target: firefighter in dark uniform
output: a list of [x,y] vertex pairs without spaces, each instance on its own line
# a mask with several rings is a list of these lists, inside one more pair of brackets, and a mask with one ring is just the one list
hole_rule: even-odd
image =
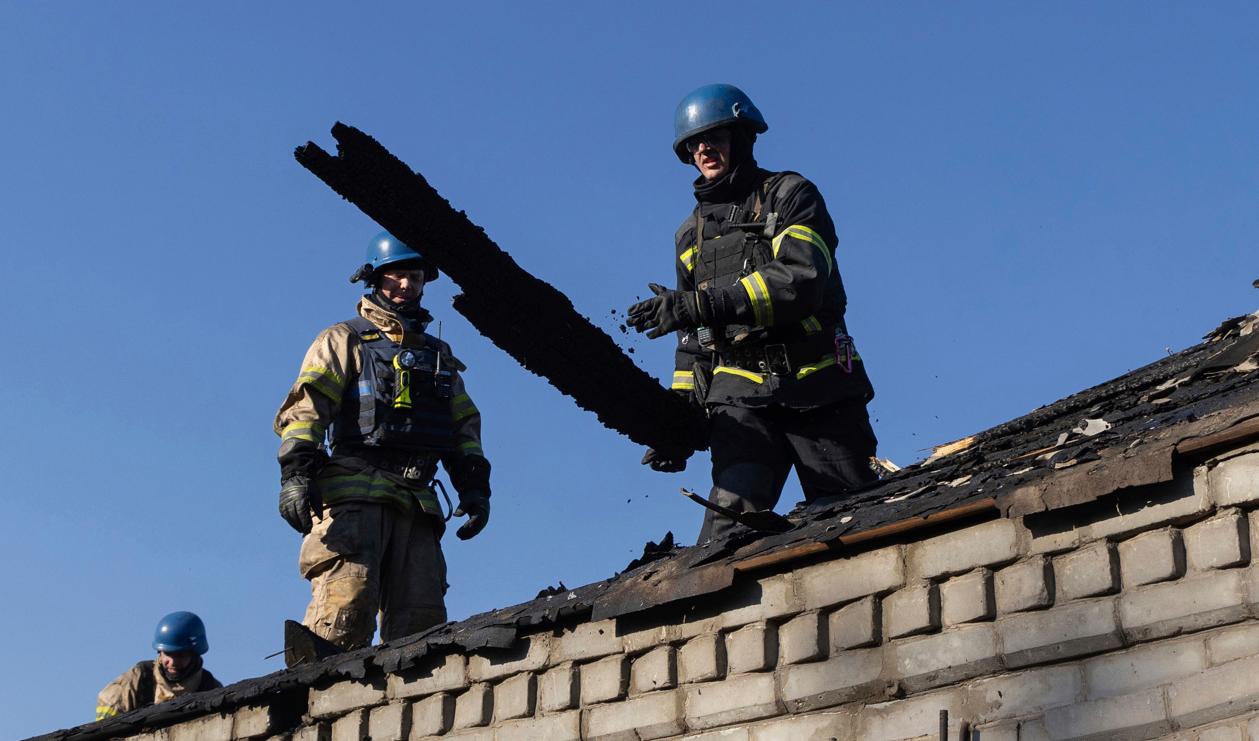
[[[759,167],[752,153],[756,136],[769,128],[760,112],[741,89],[717,83],[699,88],[685,97],[676,110],[674,150],[679,159],[700,171],[693,188],[698,203],[676,232],[676,291],[652,284],[653,297],[629,307],[627,323],[654,339],[676,331],[679,335],[672,389],[692,396],[708,410],[714,485],[709,500],[738,511],[771,510],[776,504],[791,468],[795,466],[807,501],[840,496],[877,478],[869,465],[877,447],[866,408],[874,392],[844,321],[846,298],[835,255],[837,240],[834,225],[816,185],[795,172],[771,172]],[[688,453],[648,450],[643,462],[660,471],[682,471]],[[724,537],[736,523],[708,510],[698,541]]]
[[[490,466],[481,447],[479,411],[465,390],[460,371],[465,370],[446,343],[426,332],[433,317],[420,306],[424,285],[439,274],[417,251],[383,231],[369,243],[366,259],[350,280],[365,282],[371,290],[358,304],[358,317],[323,330],[308,349],[297,378],[275,418],[274,429],[281,439],[278,457],[281,467],[280,515],[304,537],[299,556],[299,572],[311,582],[312,597],[303,623],[311,632],[344,650],[370,645],[379,611],[382,641],[409,635],[445,621],[446,566],[440,543],[444,525],[434,482],[440,461],[460,497],[455,515],[469,515],[456,536],[467,540],[481,531],[489,520]],[[324,453],[326,439],[331,443],[331,457]]]

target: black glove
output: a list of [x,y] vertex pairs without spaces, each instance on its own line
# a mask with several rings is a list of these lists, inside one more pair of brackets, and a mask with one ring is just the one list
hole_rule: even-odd
[[628,309],[626,323],[640,333],[646,331],[649,339],[655,339],[674,331],[698,327],[703,323],[697,293],[671,290],[653,283],[648,286],[656,296],[633,305]]
[[283,519],[300,534],[308,534],[312,528],[311,512],[321,517],[323,513],[323,502],[317,490],[306,476],[298,475],[283,480],[279,496],[279,511]]
[[641,463],[648,466],[653,470],[661,472],[680,472],[686,469],[686,463],[692,452],[670,454],[659,452],[654,449],[649,448],[643,457]]
[[490,496],[488,492],[480,491],[471,491],[466,493],[460,493],[460,506],[454,511],[454,516],[462,516],[467,515],[469,519],[456,532],[457,537],[462,540],[467,540],[472,538],[482,531],[488,523],[490,511]]

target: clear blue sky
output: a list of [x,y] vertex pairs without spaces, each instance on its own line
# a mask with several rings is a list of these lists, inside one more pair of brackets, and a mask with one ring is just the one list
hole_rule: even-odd
[[[0,617],[0,738],[23,736],[91,720],[96,690],[135,661],[149,656],[152,625],[167,610],[194,609],[210,626],[208,666],[227,682],[278,670],[282,619],[300,618],[309,593],[295,566],[299,539],[277,515],[272,418],[315,332],[350,315],[358,293],[346,280],[377,227],[294,162],[291,150],[311,138],[328,148],[334,120],[362,127],[424,175],[527,269],[553,283],[601,326],[654,282],[672,280],[672,233],[691,206],[690,174],[670,153],[672,109],[688,89],[716,80],[744,86],[771,123],[757,150],[762,166],[800,171],[820,185],[842,236],[837,257],[851,297],[850,323],[878,391],[872,410],[883,456],[912,463],[930,446],[976,432],[1194,343],[1220,319],[1259,308],[1259,136],[1259,11],[1253,3],[480,3],[110,3],[14,2],[0,2],[0,136],[1,344],[2,545],[8,576]],[[709,485],[705,456],[680,475],[657,474],[637,465],[642,451],[509,360],[449,307],[456,288],[444,279],[425,298],[469,370],[466,383],[484,414],[486,448],[494,463],[494,521],[474,542],[447,540],[452,618],[526,600],[548,584],[582,585],[611,575],[667,530],[693,540],[702,512],[675,492]],[[645,369],[664,378],[670,369],[671,343],[615,334]],[[800,497],[793,483],[782,509]]]

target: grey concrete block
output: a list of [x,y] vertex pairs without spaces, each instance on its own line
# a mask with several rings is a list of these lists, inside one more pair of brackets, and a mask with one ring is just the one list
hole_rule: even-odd
[[1140,692],[1051,709],[1045,713],[1044,724],[1052,739],[1089,739],[1121,741],[1147,739],[1168,732],[1171,728],[1161,687]]
[[351,710],[385,703],[385,683],[382,679],[377,681],[365,682],[350,680],[339,682],[325,688],[310,688],[309,693],[309,712],[312,717],[319,719],[337,716]]
[[367,737],[367,710],[357,710],[346,714],[331,723],[330,730],[330,741],[365,741]]
[[540,676],[538,684],[538,704],[542,713],[551,713],[576,708],[579,703],[579,694],[580,690],[578,669],[572,663],[566,663],[548,670]]
[[629,670],[627,658],[619,655],[607,657],[593,663],[581,665],[580,670],[581,701],[583,706],[620,699],[624,697],[628,688]]
[[316,723],[302,726],[294,730],[289,741],[329,741],[330,737],[330,731],[329,724],[325,723]]
[[230,739],[232,735],[233,719],[231,715],[220,713],[214,713],[171,726],[166,729],[168,741],[200,741],[204,739]]
[[487,649],[468,658],[468,677],[473,682],[494,681],[511,675],[529,671],[539,671],[547,666],[552,644],[552,636],[548,634],[535,634],[519,639],[513,647],[505,649]]
[[1259,500],[1259,452],[1253,447],[1235,454],[1220,456],[1213,467],[1199,467],[1205,477],[1203,481],[1210,493],[1211,498],[1220,506],[1229,506],[1243,504],[1251,504]]
[[680,734],[685,730],[683,692],[679,690],[667,690],[633,697],[623,702],[599,705],[582,710],[583,738],[594,741],[647,741]]
[[560,714],[509,721],[495,728],[495,741],[581,741],[581,712],[575,710]]
[[1242,572],[1234,570],[1208,572],[1198,575],[1192,575],[1178,581],[1152,585],[1125,592],[1119,598],[1119,612],[1125,635],[1130,641],[1145,641],[1240,621],[1248,615]]
[[827,619],[827,628],[830,656],[845,649],[875,645],[881,641],[881,599],[871,596],[852,603],[831,613]]
[[574,627],[564,629],[552,642],[550,663],[581,662],[623,652],[623,639],[617,633],[614,619],[605,621],[579,623]]
[[1128,588],[1179,578],[1185,571],[1185,559],[1183,541],[1179,530],[1165,528],[1138,535],[1118,545],[1123,585]]
[[1053,573],[1049,559],[1041,554],[1006,567],[995,573],[996,602],[998,613],[1003,615],[1048,607],[1053,601]]
[[371,709],[368,714],[366,728],[371,741],[407,741],[410,733],[412,706],[406,702],[395,702]]
[[1012,520],[999,519],[910,544],[906,551],[907,577],[911,580],[932,578],[948,574],[959,574],[983,566],[996,566],[1014,561],[1019,555],[1019,528]]
[[1064,601],[1108,594],[1117,591],[1119,584],[1119,567],[1117,553],[1114,544],[1103,541],[1094,543],[1058,557],[1053,561],[1058,601]]
[[489,685],[484,683],[472,684],[466,691],[455,697],[455,710],[452,728],[457,730],[488,725],[491,721],[492,711],[493,692]]
[[1005,653],[1005,662],[1008,667],[1016,667],[1059,660],[1116,648],[1123,645],[1118,623],[1115,618],[1113,598],[1102,598],[1089,601],[1075,603],[1046,611],[1016,614],[998,619],[995,624]]
[[1202,671],[1207,667],[1207,656],[1204,642],[1199,639],[1164,642],[1136,647],[1120,653],[1109,654],[1086,660],[1083,666],[1089,690],[1089,700],[1122,695],[1172,682]]
[[988,621],[995,617],[995,601],[992,580],[992,572],[985,567],[948,580],[939,586],[942,621],[945,627],[974,622]]
[[782,698],[792,713],[799,713],[842,704],[855,700],[881,695],[883,688],[881,677],[883,661],[882,650],[877,648],[842,651],[827,661],[788,666],[778,670],[782,688]]
[[796,574],[804,609],[816,609],[844,603],[870,595],[887,593],[905,584],[905,572],[901,546],[895,546],[865,553],[849,558],[825,562],[800,569]]
[[1211,665],[1217,665],[1259,654],[1259,624],[1251,622],[1245,624],[1212,632],[1206,636],[1207,655]]
[[630,683],[630,691],[633,695],[664,689],[671,689],[677,686],[678,673],[675,649],[671,646],[660,646],[634,659],[631,666]]
[[494,723],[530,716],[534,715],[537,695],[537,679],[533,673],[523,673],[505,679],[493,688]]
[[238,708],[233,714],[232,731],[231,739],[249,739],[267,736],[276,728],[276,718],[275,707],[268,705]]
[[1197,571],[1244,565],[1250,561],[1250,546],[1248,520],[1239,511],[1231,510],[1185,528],[1183,533],[1187,564],[1190,570]]
[[993,672],[1002,668],[993,625],[975,624],[952,629],[943,633],[913,640],[895,642],[885,647],[886,678],[898,680],[906,691],[915,692],[952,683]]
[[462,654],[450,654],[443,656],[427,657],[416,666],[388,676],[387,687],[387,697],[391,699],[416,697],[446,691],[462,689],[468,685],[466,673],[467,661]]
[[827,624],[815,610],[801,614],[778,627],[778,647],[779,663],[785,665],[803,663],[820,659],[826,657],[828,640],[826,634]]
[[427,697],[413,704],[411,716],[411,738],[419,738],[443,734],[450,730],[454,724],[455,702],[454,697],[448,693],[442,692]]
[[836,712],[822,712],[801,716],[789,716],[760,722],[744,726],[748,732],[748,741],[798,741],[802,739],[840,739],[847,740],[856,738],[856,713],[847,709]]
[[940,611],[938,591],[935,584],[918,584],[901,589],[885,597],[882,604],[883,626],[883,634],[890,639],[938,630],[940,625]]
[[727,672],[733,674],[764,671],[772,668],[776,662],[777,632],[763,624],[752,624],[727,634],[725,638],[726,650]]
[[960,737],[959,726],[963,719],[961,710],[962,696],[958,690],[942,690],[910,698],[875,704],[867,705],[861,714],[856,738],[862,741],[878,739],[914,739],[918,741],[937,741],[938,736],[940,710],[947,710],[949,715],[948,735],[951,739]]
[[1253,656],[1224,664],[1178,681],[1167,688],[1167,699],[1170,715],[1183,729],[1219,720],[1239,716],[1259,709],[1259,656]]
[[681,647],[678,652],[678,671],[680,684],[710,681],[723,677],[726,672],[725,642],[720,634],[707,634],[693,638]]
[[763,673],[731,677],[722,682],[692,685],[685,688],[685,718],[689,729],[707,729],[774,716],[783,712],[776,693],[776,680],[772,673]]
[[1247,741],[1247,737],[1242,726],[1232,725],[1227,726],[1218,726],[1211,728],[1202,730],[1197,733],[1197,741]]
[[1077,663],[1026,670],[978,680],[965,686],[964,716],[973,722],[982,723],[1040,715],[1050,708],[1076,704],[1085,698],[1085,684],[1081,668]]

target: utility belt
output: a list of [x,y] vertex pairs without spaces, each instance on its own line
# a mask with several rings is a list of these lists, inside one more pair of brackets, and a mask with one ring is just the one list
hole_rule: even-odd
[[779,376],[793,374],[803,366],[815,364],[833,354],[841,368],[851,373],[853,356],[851,338],[840,330],[834,329],[830,332],[823,331],[788,343],[758,343],[748,346],[734,346],[721,349],[717,354],[720,365],[759,373]]
[[411,451],[394,448],[386,448],[375,446],[353,445],[342,444],[334,447],[334,456],[359,458],[378,470],[399,476],[418,485],[426,486],[430,484],[436,473],[437,454],[430,452]]

